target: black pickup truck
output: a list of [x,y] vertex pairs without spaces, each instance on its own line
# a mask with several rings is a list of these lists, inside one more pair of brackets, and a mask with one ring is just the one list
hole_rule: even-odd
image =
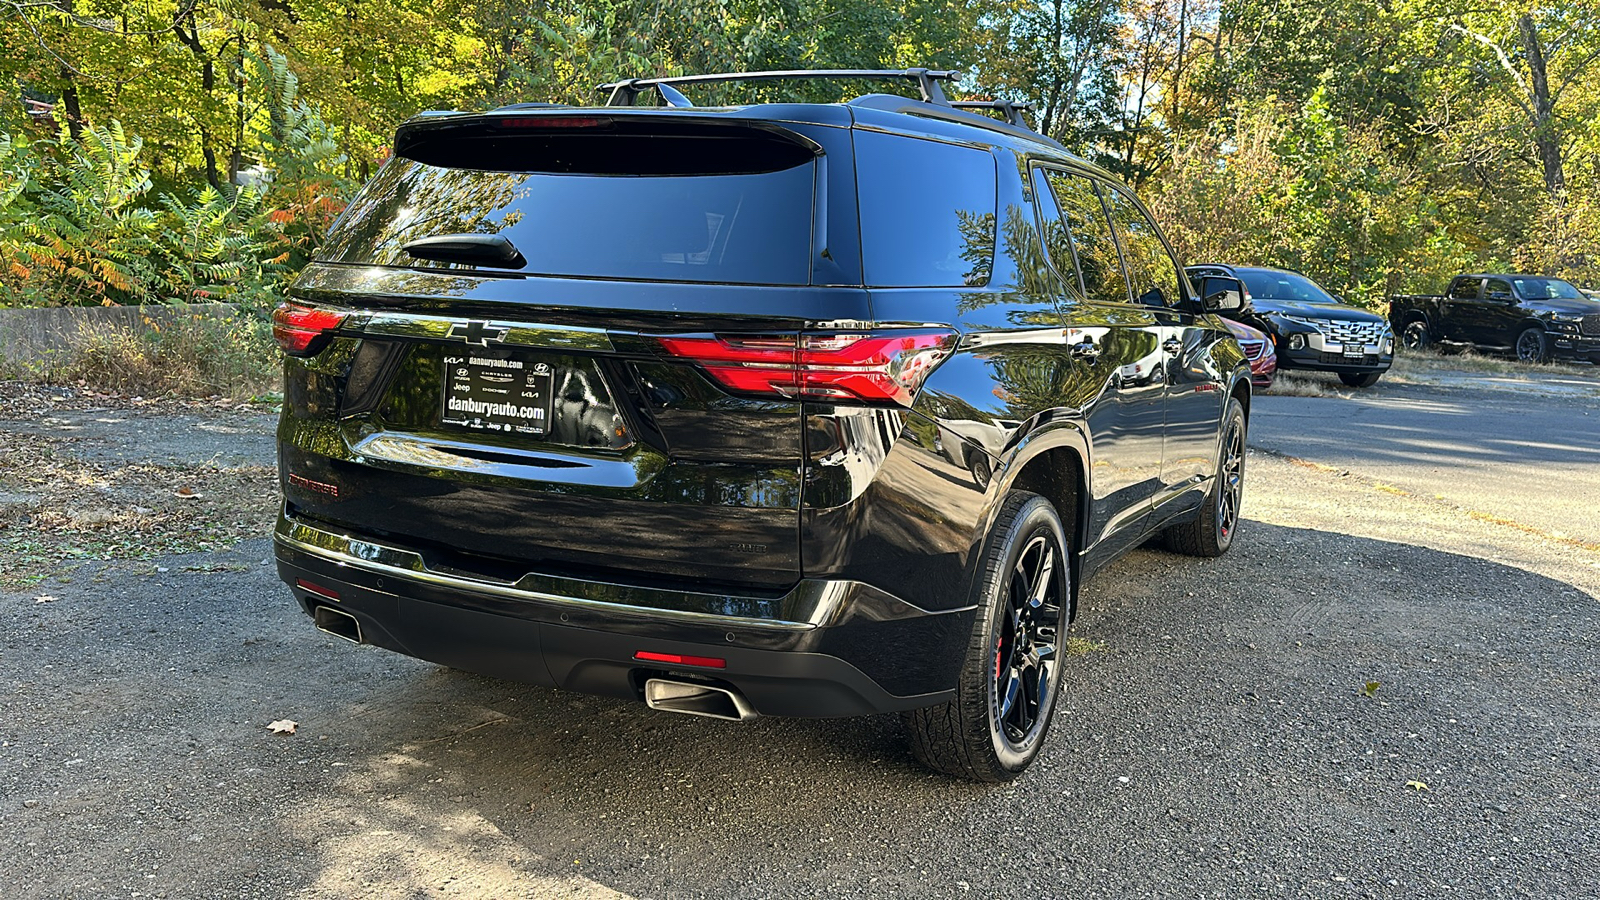
[[1390,320],[1404,347],[1417,350],[1434,343],[1467,345],[1498,352],[1513,352],[1520,361],[1545,362],[1557,357],[1584,359],[1600,364],[1600,302],[1590,299],[1567,281],[1547,277],[1516,274],[1470,274],[1454,277],[1445,296],[1397,295],[1390,298]]

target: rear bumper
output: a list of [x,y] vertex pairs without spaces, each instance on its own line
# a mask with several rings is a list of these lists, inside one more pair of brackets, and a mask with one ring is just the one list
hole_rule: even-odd
[[[663,675],[691,678],[737,690],[759,714],[807,717],[849,716],[902,710],[943,703],[951,697],[975,611],[969,608],[931,613],[860,582],[808,579],[781,596],[759,597],[704,593],[531,574],[510,583],[428,566],[427,552],[357,535],[285,512],[277,522],[275,549],[279,574],[309,615],[319,606],[334,606],[358,622],[361,641],[466,671],[593,694],[642,700],[644,680]],[[725,667],[712,668],[637,661],[640,652],[722,659]]]

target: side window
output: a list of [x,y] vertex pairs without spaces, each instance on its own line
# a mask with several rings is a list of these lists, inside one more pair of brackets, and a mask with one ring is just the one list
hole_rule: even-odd
[[1049,261],[1065,283],[1068,293],[1077,298],[1083,296],[1083,290],[1070,235],[1062,218],[1059,206],[1052,193],[1045,170],[1035,168],[1033,175],[1036,199],[1042,224],[1042,239]]
[[1481,281],[1480,279],[1473,279],[1463,278],[1456,281],[1452,286],[1449,292],[1450,299],[1459,300],[1475,300],[1478,296],[1478,291]]
[[1508,281],[1497,279],[1489,279],[1485,286],[1484,296],[1486,299],[1497,294],[1508,297],[1513,295],[1511,285]]
[[854,138],[866,285],[880,287],[910,287],[977,286],[987,283],[993,266],[996,224],[996,161],[989,152],[971,147],[859,130]]
[[1184,297],[1178,269],[1154,225],[1126,194],[1107,188],[1106,193],[1123,250],[1132,294],[1136,304],[1160,307],[1176,307]]
[[1057,201],[1061,218],[1069,233],[1086,297],[1092,301],[1108,303],[1128,303],[1129,299],[1121,261],[1104,206],[1092,180],[1087,177],[1049,169],[1047,180]]

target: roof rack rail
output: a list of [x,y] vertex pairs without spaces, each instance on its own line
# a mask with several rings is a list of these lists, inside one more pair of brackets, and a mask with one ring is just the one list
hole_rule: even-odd
[[959,73],[951,70],[932,70],[924,68],[882,69],[784,70],[738,73],[724,73],[673,77],[628,79],[599,85],[596,90],[609,94],[605,106],[632,106],[640,92],[654,88],[672,105],[684,105],[687,101],[671,86],[675,85],[787,79],[792,78],[908,78],[916,81],[923,101],[942,106],[951,105],[938,82],[955,80]]
[[949,105],[956,109],[969,110],[994,110],[1003,114],[1007,122],[1018,127],[1030,128],[1022,114],[1033,109],[1032,104],[1024,101],[1015,101],[1000,99],[979,101],[975,100],[951,102]]
[[[974,110],[954,108],[961,105],[960,101],[944,106],[920,103],[912,98],[882,94],[868,94],[849,101],[848,105],[960,123],[1044,143],[1062,150],[1068,150],[1057,141],[1024,124],[1015,124],[1010,120],[1001,120]],[[992,101],[980,101],[987,107]]]

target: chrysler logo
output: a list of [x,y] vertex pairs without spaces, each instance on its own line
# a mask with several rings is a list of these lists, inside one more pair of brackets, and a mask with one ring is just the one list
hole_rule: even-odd
[[492,341],[500,341],[507,332],[508,328],[491,325],[478,321],[471,321],[464,323],[453,323],[447,333],[447,337],[464,339],[465,343],[486,346]]

